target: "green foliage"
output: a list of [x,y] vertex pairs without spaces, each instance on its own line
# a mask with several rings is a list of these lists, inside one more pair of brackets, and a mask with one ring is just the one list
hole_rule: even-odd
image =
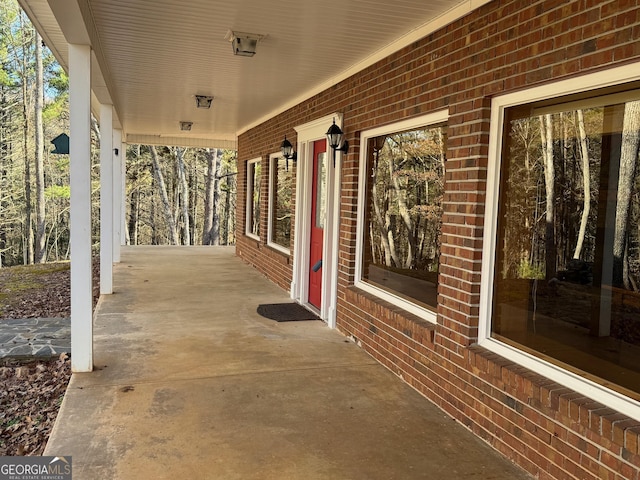
[[[36,31],[15,0],[0,0],[0,140],[0,220],[0,267],[12,266],[29,260],[36,218],[35,145],[34,133],[35,117],[34,99],[36,87],[35,63]],[[48,260],[67,259],[69,254],[69,198],[69,155],[52,155],[53,146],[49,142],[61,133],[69,133],[68,93],[70,80],[49,49],[43,48],[44,84],[43,126],[44,130],[44,176],[46,256]],[[128,145],[126,160],[127,169],[126,200],[130,224],[135,227],[135,244],[166,244],[166,230],[148,146]],[[176,166],[176,147],[159,147],[161,168],[168,184],[168,196],[179,228],[189,224],[190,238],[198,241],[202,238],[205,182],[207,165],[203,149],[184,149],[185,174],[189,186],[188,199],[180,191]],[[235,230],[236,152],[220,150],[219,199],[217,214],[221,220],[219,231],[222,243],[233,243]],[[97,244],[99,235],[99,126],[92,122],[91,179],[92,238]],[[33,203],[28,221],[26,192],[30,189]],[[188,223],[185,218],[184,202],[188,202]],[[31,177],[27,182],[25,173],[31,170]],[[131,219],[132,205],[135,213]]]
[[528,262],[522,261],[518,268],[518,278],[525,279],[536,279],[543,280],[545,277],[544,269],[538,265],[533,265]]
[[69,83],[69,79],[67,74],[53,58],[51,55],[48,60],[49,64],[47,69],[48,77],[48,85],[51,90],[56,93],[56,96],[59,97],[68,95]]
[[68,111],[68,102],[60,102],[56,101],[51,103],[46,104],[43,109],[43,122],[52,122],[57,120]]
[[[0,144],[0,233],[0,266],[9,266],[28,261],[29,232],[35,232],[35,154],[35,113],[34,100],[36,85],[35,57],[36,35],[35,30],[15,0],[0,0],[0,61],[2,68],[0,74],[0,137],[4,143]],[[53,147],[47,142],[62,132],[68,132],[68,78],[49,50],[44,47],[43,52],[45,97],[43,105],[45,202],[45,223],[47,259],[64,259],[68,254],[69,203],[68,182],[68,157],[48,156]],[[32,194],[31,229],[27,223],[26,189],[30,187]],[[27,166],[31,172],[29,184],[24,183]]]
[[61,199],[70,200],[70,187],[67,185],[62,186],[60,185],[51,185],[45,189],[45,195],[47,199]]

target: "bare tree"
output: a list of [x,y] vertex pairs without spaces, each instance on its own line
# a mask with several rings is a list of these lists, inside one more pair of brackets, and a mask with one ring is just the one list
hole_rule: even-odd
[[185,170],[184,158],[185,150],[180,147],[175,147],[174,151],[177,164],[179,187],[179,194],[178,196],[181,207],[181,211],[183,219],[182,225],[183,237],[182,235],[184,245],[191,245],[190,230],[189,203],[189,190]]
[[551,114],[547,114],[539,117],[542,146],[542,151],[544,167],[546,202],[546,213],[545,217],[546,221],[545,239],[546,261],[546,278],[550,279],[555,275],[556,263],[554,225],[554,201],[555,177],[553,147],[553,127]]
[[[385,209],[385,215],[383,216],[382,210],[379,204],[379,194],[377,190],[377,185],[374,178],[371,188],[372,194],[372,202],[374,209],[374,216],[376,224],[380,233],[380,241],[382,249],[384,253],[384,257],[383,261],[386,266],[390,266],[394,265],[400,267],[401,264],[396,252],[393,236],[390,227],[390,219],[388,209]],[[388,202],[388,192],[385,192],[385,196],[381,199],[383,204]],[[372,246],[374,243],[372,240]]]
[[[31,166],[27,147],[29,139],[29,118],[30,102],[28,85],[29,59],[28,51],[30,41],[23,39],[21,47],[22,51],[20,61],[20,69],[22,96],[23,136],[24,185],[25,195],[25,204],[24,237],[25,247],[23,251],[24,263],[29,264],[33,263],[34,259],[34,244],[32,220],[32,213]],[[23,33],[26,28],[22,15],[20,15],[20,28]]]
[[215,162],[213,174],[213,218],[211,230],[211,245],[220,245],[220,210],[221,180],[220,176],[222,159],[219,151],[216,148]]
[[212,243],[211,232],[213,224],[215,207],[214,195],[215,185],[214,187],[215,171],[215,166],[218,162],[218,150],[207,148],[204,155],[207,162],[207,169],[205,189],[204,200],[204,222],[202,238],[202,245],[211,245]]
[[169,231],[170,243],[174,245],[179,245],[175,219],[172,212],[167,193],[166,184],[161,170],[157,152],[155,146],[149,146],[153,164],[154,173],[160,193],[165,218]]
[[36,263],[46,263],[45,196],[44,171],[44,139],[43,116],[44,90],[44,73],[42,53],[42,39],[36,31],[35,40],[36,80],[35,109],[35,164],[36,186],[36,227],[34,261]]
[[633,185],[635,177],[636,166],[640,149],[640,101],[626,102],[624,114],[619,176],[617,196],[615,228],[613,250],[614,262],[613,285],[623,285],[628,289],[632,288],[628,270],[627,248],[629,215]]
[[[404,223],[407,232],[408,248],[406,254],[406,259],[403,266],[405,268],[411,268],[415,260],[415,253],[417,249],[415,238],[412,234],[414,230],[414,226],[412,218],[411,218],[399,180],[399,176],[395,172],[395,163],[392,161],[388,162],[390,181],[396,193],[396,200],[399,214]],[[405,150],[403,153],[405,163],[408,155]]]
[[581,157],[582,161],[583,189],[584,200],[580,226],[576,245],[573,256],[574,259],[579,259],[581,254],[587,227],[590,210],[590,199],[591,195],[590,188],[590,175],[589,156],[583,110],[578,108],[577,113]]

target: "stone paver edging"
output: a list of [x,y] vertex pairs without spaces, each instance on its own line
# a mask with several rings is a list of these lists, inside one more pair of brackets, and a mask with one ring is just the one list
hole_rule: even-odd
[[56,356],[64,352],[70,353],[70,318],[28,318],[26,319],[6,319],[0,321],[0,359],[37,357],[41,358]]

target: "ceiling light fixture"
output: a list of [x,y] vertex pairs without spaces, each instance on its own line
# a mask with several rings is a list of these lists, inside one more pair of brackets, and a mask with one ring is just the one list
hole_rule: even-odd
[[180,130],[183,131],[191,131],[193,124],[193,122],[189,121],[180,121]]
[[258,42],[265,38],[266,35],[248,33],[240,32],[236,32],[229,30],[224,38],[232,43],[232,46],[234,55],[240,56],[251,57],[255,55]]
[[196,103],[197,108],[205,109],[209,109],[211,107],[214,97],[212,96],[200,95],[195,95]]

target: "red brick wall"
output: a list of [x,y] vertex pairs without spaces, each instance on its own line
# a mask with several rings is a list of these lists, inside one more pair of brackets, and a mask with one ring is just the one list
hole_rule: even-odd
[[[238,166],[238,174],[236,224],[237,231],[236,246],[236,253],[247,262],[255,267],[284,289],[289,290],[292,279],[292,265],[293,259],[292,255],[287,255],[278,250],[272,248],[267,245],[268,219],[269,173],[270,164],[269,154],[277,152],[280,146],[272,147],[262,146],[267,153],[262,155],[253,153],[250,157],[239,157]],[[246,227],[247,160],[261,157],[261,198],[260,241],[245,235]],[[292,221],[292,228],[291,237],[293,246],[294,237],[293,233],[294,221]],[[296,201],[292,201],[293,209]],[[289,168],[294,168],[291,164]]]
[[[336,111],[344,112],[344,130],[352,147],[343,162],[337,320],[339,330],[357,339],[362,348],[505,455],[541,479],[640,479],[639,424],[566,388],[473,345],[478,336],[480,280],[491,97],[562,78],[640,60],[640,9],[637,0],[603,1],[507,0],[495,1],[381,61],[337,85],[240,136],[239,141],[240,172],[238,254],[287,289],[291,270],[281,254],[268,250],[263,243],[244,239],[243,161],[276,151],[285,134],[294,142],[294,127]],[[437,325],[432,325],[353,287],[355,264],[357,188],[360,131],[438,110],[449,107],[448,143]]]

